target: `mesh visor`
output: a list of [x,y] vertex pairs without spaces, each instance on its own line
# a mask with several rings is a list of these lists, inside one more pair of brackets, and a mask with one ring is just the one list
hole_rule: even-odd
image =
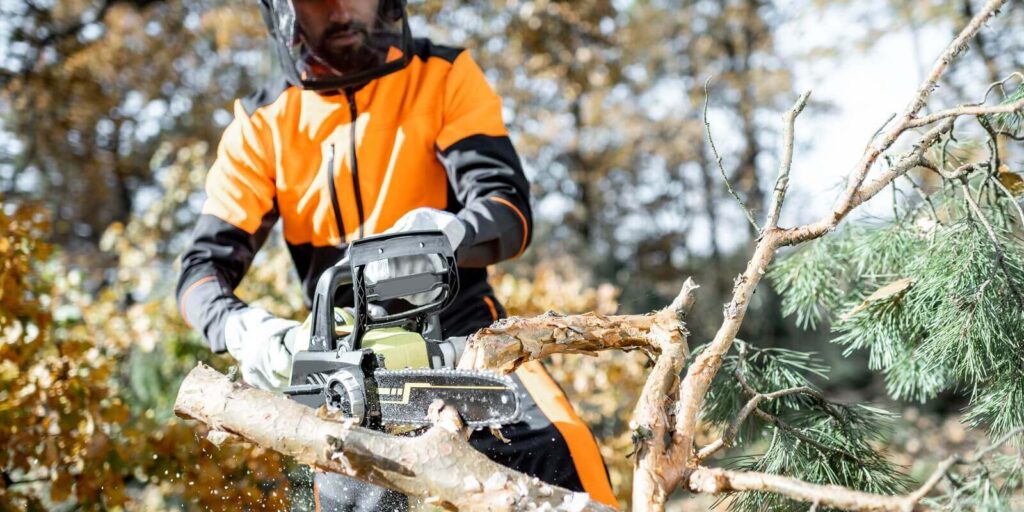
[[285,71],[307,88],[316,89],[340,88],[361,84],[404,66],[411,51],[411,37],[403,9],[398,2],[382,0],[270,0],[275,35]]

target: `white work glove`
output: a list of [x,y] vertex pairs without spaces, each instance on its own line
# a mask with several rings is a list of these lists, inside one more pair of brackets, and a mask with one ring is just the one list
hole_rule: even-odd
[[279,392],[289,385],[292,369],[292,356],[299,347],[295,347],[295,328],[299,326],[299,322],[275,317],[265,310],[257,307],[248,307],[229,313],[225,324],[224,335],[228,351],[237,361],[243,380],[254,387],[269,391]]
[[[427,230],[439,230],[445,234],[453,250],[457,249],[465,237],[466,228],[462,220],[453,214],[433,208],[422,207],[410,211],[404,215],[389,229],[384,233],[390,233]],[[367,265],[365,272],[366,278],[373,282],[410,275],[441,270],[443,264],[436,254],[426,256],[411,256],[375,261]],[[404,298],[409,302],[418,306],[426,304],[439,297],[440,290],[417,294]]]

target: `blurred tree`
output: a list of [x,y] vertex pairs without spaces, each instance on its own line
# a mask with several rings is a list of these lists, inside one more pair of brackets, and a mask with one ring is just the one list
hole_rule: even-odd
[[0,190],[8,202],[39,198],[54,209],[51,241],[64,245],[70,256],[90,255],[108,224],[126,221],[139,202],[147,202],[158,170],[150,167],[152,153],[164,142],[181,148],[197,141],[214,142],[231,115],[224,109],[231,99],[251,89],[255,77],[267,70],[259,51],[263,46],[263,25],[253,4],[239,0],[177,0],[65,0],[54,3],[6,2],[0,10],[5,58],[0,63],[0,105],[4,105],[1,134],[7,141],[0,152]]
[[[528,264],[570,254],[586,269],[592,269],[591,282],[627,283],[620,298],[627,312],[656,308],[677,293],[683,275],[696,275],[712,295],[725,297],[742,262],[728,257],[750,240],[743,216],[727,196],[703,134],[704,81],[714,76],[711,103],[727,174],[750,207],[763,210],[764,176],[770,173],[764,143],[775,133],[763,113],[781,111],[791,94],[789,66],[776,54],[771,28],[781,17],[773,4],[757,1],[644,1],[620,3],[603,0],[566,2],[541,0],[517,2],[428,0],[418,9],[439,39],[471,47],[506,102],[511,127],[532,179],[541,222]],[[776,303],[770,299],[758,303],[767,309],[761,318],[778,318]],[[770,337],[780,327],[754,324],[752,328]],[[718,309],[702,306],[697,318],[716,318]],[[706,336],[701,321],[696,322],[697,337]]]

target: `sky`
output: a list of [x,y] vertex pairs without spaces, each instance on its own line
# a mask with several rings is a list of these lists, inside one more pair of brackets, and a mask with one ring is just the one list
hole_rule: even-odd
[[[826,40],[849,29],[849,23],[840,11],[819,18],[807,16],[785,23],[778,31],[793,36],[777,38],[783,55],[794,55],[796,91],[812,90],[811,109],[797,120],[796,133],[797,146],[791,173],[793,200],[782,216],[782,225],[812,221],[826,214],[841,191],[840,187],[862,155],[869,139],[892,114],[903,111],[934,62],[952,39],[952,26],[930,26],[919,29],[916,34],[909,29],[891,33],[883,37],[868,51],[854,50],[839,59],[795,59],[809,45],[826,44]],[[881,193],[861,214],[886,215],[891,208],[890,195]],[[824,114],[813,114],[814,103],[830,103],[834,109]],[[932,108],[943,106],[933,101]]]

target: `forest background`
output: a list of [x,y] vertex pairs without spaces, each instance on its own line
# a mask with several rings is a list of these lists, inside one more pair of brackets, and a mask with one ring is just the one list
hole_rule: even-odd
[[[307,509],[309,482],[303,470],[272,453],[246,447],[214,448],[170,412],[179,381],[200,360],[227,370],[231,358],[211,355],[198,335],[185,327],[176,311],[173,288],[184,241],[201,207],[203,181],[234,99],[255,90],[274,69],[256,2],[234,0],[0,0],[0,430],[0,510],[164,510]],[[978,1],[676,0],[426,0],[411,3],[414,30],[441,42],[469,47],[506,103],[506,118],[531,180],[538,223],[533,246],[522,259],[495,268],[493,282],[511,314],[650,311],[669,302],[688,275],[701,284],[700,298],[688,324],[695,342],[709,339],[720,322],[720,308],[747,258],[754,234],[727,191],[705,134],[704,102],[727,177],[750,209],[761,212],[776,171],[779,116],[807,87],[816,91],[798,138],[788,221],[819,216],[868,138],[918,83],[930,58],[978,8]],[[739,337],[769,346],[815,350],[834,370],[820,383],[829,393],[852,401],[879,402],[900,413],[886,441],[895,460],[916,475],[973,440],[958,415],[967,401],[954,391],[922,403],[892,402],[863,354],[832,344],[828,324],[804,331],[783,314],[782,301],[766,283],[756,296]],[[555,357],[548,365],[599,438],[621,504],[628,505],[631,443],[628,419],[646,373],[646,356]],[[979,97],[988,84],[1024,67],[1024,8],[1012,0],[943,79],[937,95],[948,105]],[[303,318],[300,288],[278,234],[261,253],[238,293],[280,315]],[[866,216],[891,217],[887,198],[869,206]],[[1021,155],[1010,155],[1010,171],[1024,172]]]

